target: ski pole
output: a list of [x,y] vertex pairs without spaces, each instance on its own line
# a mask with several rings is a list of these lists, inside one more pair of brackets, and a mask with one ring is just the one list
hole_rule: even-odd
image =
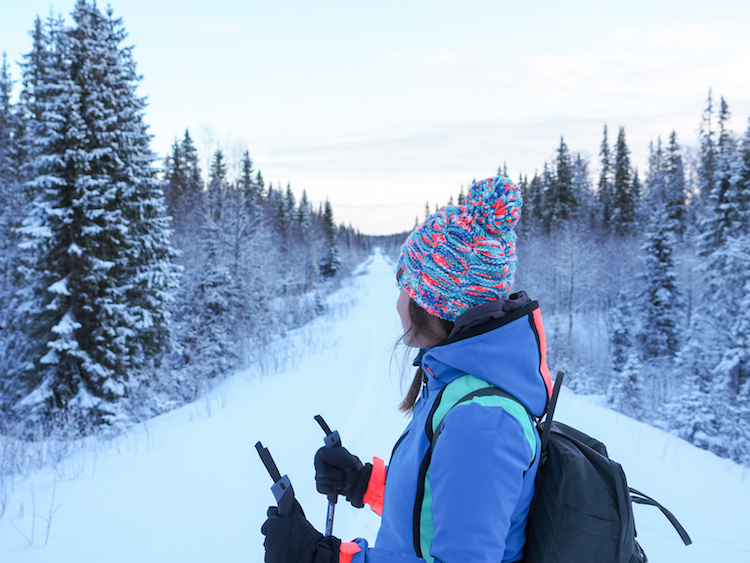
[[[330,427],[325,422],[321,415],[316,415],[314,418],[319,424],[326,434],[324,441],[326,447],[332,447],[341,446],[341,440],[338,431],[331,431]],[[331,536],[333,531],[333,524],[335,507],[337,500],[338,493],[332,492],[328,494],[328,502],[325,536]]]
[[291,515],[294,499],[294,492],[290,480],[286,474],[282,477],[268,449],[263,446],[259,440],[255,446],[263,463],[274,482],[274,484],[271,488],[277,503],[279,516],[285,517]]

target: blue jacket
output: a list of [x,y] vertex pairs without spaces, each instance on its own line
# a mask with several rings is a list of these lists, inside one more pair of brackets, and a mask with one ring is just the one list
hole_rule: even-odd
[[446,563],[517,561],[522,557],[526,519],[532,498],[541,445],[526,412],[514,400],[487,401],[477,400],[456,406],[446,414],[430,460],[424,461],[431,445],[426,426],[440,391],[450,383],[463,378],[456,386],[490,383],[515,397],[535,416],[542,416],[552,387],[546,361],[546,347],[540,309],[522,293],[513,299],[470,310],[456,321],[456,328],[446,341],[426,351],[420,360],[427,378],[420,398],[416,403],[411,421],[394,448],[387,472],[381,528],[373,547],[361,539],[355,540],[362,551],[354,555],[353,563],[377,563],[435,561]]

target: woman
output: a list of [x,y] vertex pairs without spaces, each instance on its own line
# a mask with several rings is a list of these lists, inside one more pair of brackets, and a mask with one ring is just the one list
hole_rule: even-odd
[[436,212],[408,237],[399,257],[397,279],[401,292],[396,306],[404,329],[403,343],[421,349],[415,361],[417,372],[401,409],[412,413],[411,422],[393,450],[388,468],[377,458],[365,465],[343,447],[323,448],[315,455],[316,479],[319,492],[343,494],[356,508],[368,503],[383,519],[374,546],[361,539],[343,544],[335,537],[324,537],[308,523],[298,505],[290,518],[280,518],[271,508],[264,528],[267,563],[398,562],[439,561],[443,563],[485,561],[521,561],[526,525],[540,453],[540,443],[529,415],[539,417],[545,411],[551,390],[540,309],[522,292],[509,295],[516,261],[514,229],[522,206],[520,189],[504,177],[494,177],[471,185],[465,206],[448,206]]

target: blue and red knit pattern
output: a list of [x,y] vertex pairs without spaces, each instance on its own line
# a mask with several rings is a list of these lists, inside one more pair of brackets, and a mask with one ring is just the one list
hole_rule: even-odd
[[470,187],[466,206],[446,206],[429,216],[427,220],[410,235],[402,248],[398,266],[401,273],[398,282],[418,305],[434,316],[451,321],[471,307],[508,296],[516,265],[514,228],[520,218],[522,201],[520,189],[508,179],[498,176],[477,182]]

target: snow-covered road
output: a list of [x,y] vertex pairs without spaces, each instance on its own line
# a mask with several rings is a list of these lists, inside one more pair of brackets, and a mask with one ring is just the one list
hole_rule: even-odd
[[[332,312],[295,332],[279,348],[289,367],[266,377],[251,369],[227,379],[206,398],[137,427],[111,444],[92,446],[59,464],[57,471],[47,470],[14,482],[0,526],[0,562],[98,563],[103,562],[252,562],[263,560],[261,525],[273,498],[268,488],[272,484],[253,447],[259,439],[271,451],[282,473],[287,473],[311,522],[323,529],[327,501],[314,489],[312,459],[324,436],[312,417],[319,413],[341,434],[344,445],[365,460],[376,454],[386,459],[407,421],[396,409],[401,397],[402,348],[392,353],[401,328],[394,308],[397,295],[393,267],[382,255],[377,254],[329,300]],[[597,398],[578,397],[564,390],[556,417],[594,435],[607,444],[611,456],[623,464],[631,485],[658,499],[678,516],[693,538],[695,545],[685,548],[667,521],[653,508],[635,506],[639,538],[652,563],[733,561],[750,563],[749,527],[750,485],[746,469],[695,448],[681,440],[606,409]],[[360,535],[373,540],[380,522],[369,510],[358,511],[342,502],[337,507],[334,534],[347,540]],[[56,510],[48,528],[49,509]]]

